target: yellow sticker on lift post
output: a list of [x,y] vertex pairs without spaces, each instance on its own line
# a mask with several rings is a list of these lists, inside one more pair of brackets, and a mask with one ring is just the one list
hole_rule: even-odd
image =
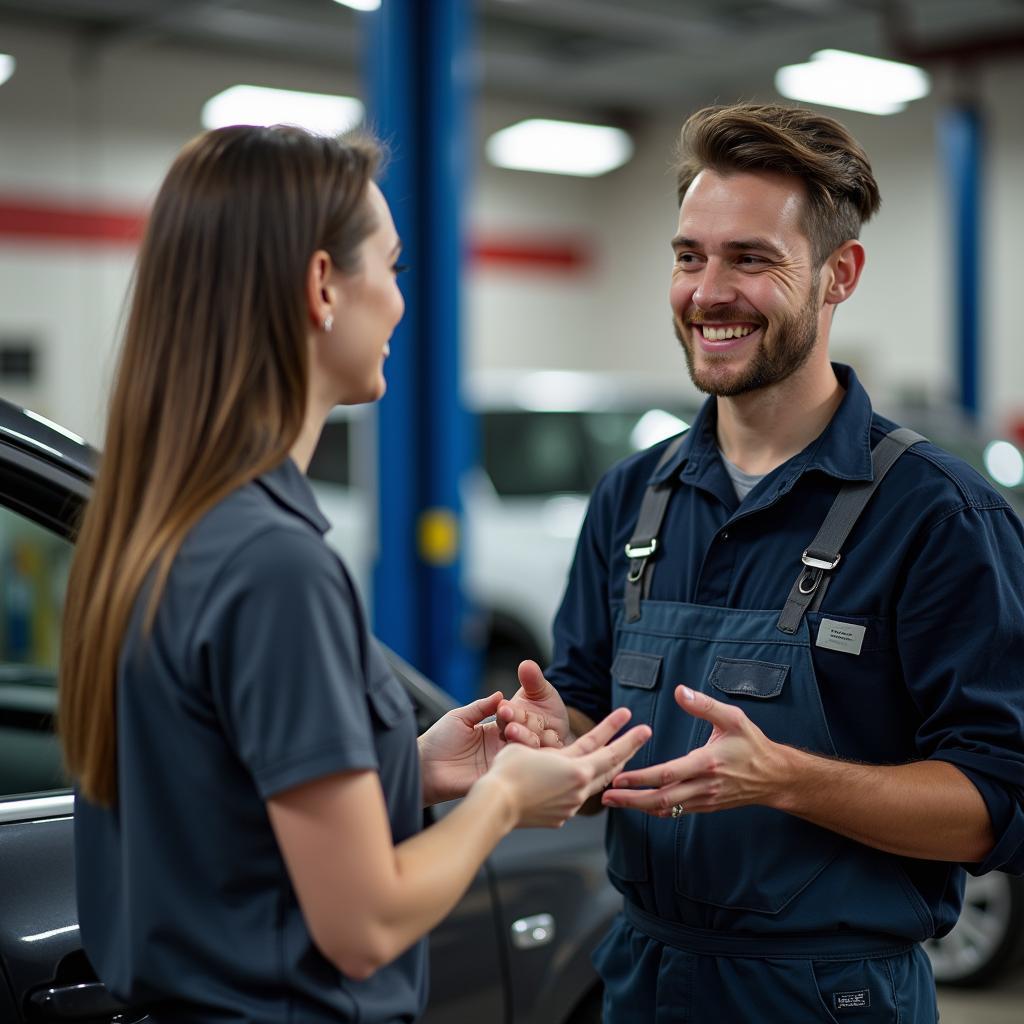
[[419,518],[417,532],[418,548],[420,556],[425,563],[432,566],[443,567],[452,565],[455,561],[458,553],[459,539],[459,526],[457,517],[451,509],[440,507],[424,509]]

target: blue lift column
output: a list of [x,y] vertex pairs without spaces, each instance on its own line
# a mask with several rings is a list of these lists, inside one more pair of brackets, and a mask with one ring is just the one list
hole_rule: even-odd
[[378,500],[379,546],[373,585],[373,629],[382,640],[463,703],[476,695],[479,655],[472,645],[471,611],[462,589],[463,521],[459,484],[476,458],[475,424],[463,405],[460,384],[460,280],[465,248],[462,211],[470,162],[468,115],[471,95],[470,0],[384,0],[380,9],[367,17],[366,75],[369,85],[369,125],[391,150],[381,185],[391,207],[410,269],[400,278],[407,312],[393,339],[386,371],[389,392],[378,405]]
[[981,364],[979,319],[981,315],[981,256],[983,137],[983,122],[974,104],[962,103],[945,112],[940,123],[940,139],[947,173],[952,227],[953,272],[949,285],[953,288],[959,391],[959,404],[972,420],[978,417]]

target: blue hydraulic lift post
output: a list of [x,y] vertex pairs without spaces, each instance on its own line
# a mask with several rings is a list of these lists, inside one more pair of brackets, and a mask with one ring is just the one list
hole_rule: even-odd
[[374,576],[374,627],[378,636],[463,703],[475,695],[478,662],[470,642],[469,609],[462,588],[463,520],[459,484],[475,457],[472,422],[462,403],[460,387],[460,281],[464,251],[462,209],[469,161],[468,110],[471,95],[470,0],[386,0],[370,18],[366,66],[369,82],[370,124],[392,150],[382,185],[393,211],[410,270],[401,280],[407,303],[406,317],[396,333],[387,369],[389,393],[378,406],[378,464],[379,550]]
[[[386,397],[377,405],[377,554],[373,574],[372,616],[374,631],[380,639],[413,664],[420,665],[415,533],[420,458],[416,443],[417,324],[421,316],[419,278],[416,273],[406,273],[400,282],[406,305],[405,316],[394,333],[385,372],[388,384]],[[418,0],[387,0],[378,11],[365,16],[364,73],[368,96],[368,127],[391,149],[381,183],[404,248],[404,260],[419,251],[419,224],[415,178],[417,157],[415,55],[415,35],[410,30]]]
[[471,99],[474,92],[470,0],[435,0],[421,5],[427,15],[422,34],[423,75],[426,82],[424,131],[420,149],[426,170],[427,199],[423,219],[426,261],[422,280],[425,293],[424,381],[428,404],[423,421],[424,435],[430,438],[429,470],[424,483],[429,514],[443,541],[446,522],[451,532],[448,545],[438,544],[432,552],[420,552],[427,559],[426,594],[421,620],[426,628],[424,647],[432,673],[461,704],[476,696],[479,664],[472,642],[471,613],[463,589],[464,519],[459,485],[476,459],[473,419],[464,406],[461,385],[461,314],[460,285],[465,259],[464,202],[468,187],[470,157],[469,122]]
[[950,192],[953,231],[952,250],[954,254],[952,281],[956,335],[959,401],[966,414],[973,419],[979,415],[979,389],[981,373],[980,333],[981,299],[981,237],[982,221],[981,190],[983,162],[983,123],[978,110],[972,104],[960,104],[945,112],[940,123],[940,133]]

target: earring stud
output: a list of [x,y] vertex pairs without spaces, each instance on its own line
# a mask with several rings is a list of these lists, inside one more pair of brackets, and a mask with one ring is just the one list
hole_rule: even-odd
[[329,314],[324,318],[322,327],[324,332],[330,332],[332,329],[334,320],[333,315]]

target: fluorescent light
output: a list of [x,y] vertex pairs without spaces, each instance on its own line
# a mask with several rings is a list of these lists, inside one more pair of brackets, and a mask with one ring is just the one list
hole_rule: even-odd
[[664,410],[658,409],[652,409],[645,413],[636,424],[630,434],[630,443],[635,451],[643,450],[661,441],[680,433],[688,428],[688,424],[678,417]]
[[6,54],[0,54],[0,86],[13,75],[16,65],[16,61],[13,56]]
[[351,8],[358,11],[373,11],[379,9],[381,4],[381,0],[335,0],[335,2]]
[[213,128],[239,124],[254,125],[295,124],[322,135],[340,134],[358,125],[363,118],[364,106],[360,101],[352,97],[303,92],[246,85],[235,85],[209,99],[202,109],[201,119],[204,127]]
[[615,127],[542,119],[528,119],[498,131],[487,140],[486,153],[492,164],[503,168],[592,177],[606,173],[626,163],[633,153],[633,142],[627,133]]
[[991,442],[985,449],[983,458],[985,466],[992,479],[1006,487],[1018,487],[1024,480],[1024,456],[1016,446],[1009,442],[1000,440]]
[[776,72],[775,86],[783,96],[800,101],[882,115],[892,114],[903,110],[908,102],[924,97],[930,92],[930,77],[925,71],[915,66],[839,50],[825,49],[812,54],[810,62],[782,67]]

